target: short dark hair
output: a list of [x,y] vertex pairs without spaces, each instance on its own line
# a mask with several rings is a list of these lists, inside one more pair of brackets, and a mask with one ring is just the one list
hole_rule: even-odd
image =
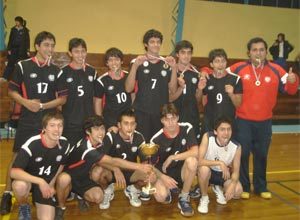
[[263,38],[259,37],[255,37],[255,38],[250,39],[248,43],[247,42],[247,47],[248,51],[250,51],[253,44],[259,43],[263,43],[264,44],[266,51],[268,48],[268,46],[266,42]]
[[26,25],[26,20],[22,19],[24,18],[20,16],[16,16],[15,19],[15,21],[18,21],[21,25],[25,27]]
[[166,115],[169,114],[176,115],[177,117],[179,114],[178,115],[178,111],[176,107],[173,103],[167,103],[169,104],[164,104],[161,108],[161,118],[168,116]]
[[214,130],[217,130],[222,123],[226,123],[230,125],[232,129],[233,126],[232,121],[229,117],[225,116],[221,116],[219,117],[215,120],[214,126]]
[[52,33],[45,31],[41,31],[43,32],[38,33],[36,37],[35,38],[34,45],[36,45],[40,46],[40,45],[44,40],[49,39],[53,40],[55,44],[56,42],[55,37]]
[[285,38],[285,34],[284,33],[279,33],[277,36],[277,37],[281,36],[284,42]]
[[175,48],[175,53],[180,53],[178,52],[182,49],[191,49],[191,52],[193,52],[193,47],[192,43],[186,40],[182,40],[182,41],[177,42]]
[[69,42],[68,50],[71,52],[73,48],[75,48],[79,46],[81,46],[87,50],[87,46],[85,41],[83,39],[79,38],[72,38]]
[[224,57],[227,61],[227,55],[224,49],[222,48],[216,48],[218,49],[214,49],[210,51],[208,56],[209,58],[209,62],[212,63],[215,58],[218,57]]
[[42,119],[42,125],[43,129],[47,127],[48,123],[51,119],[56,119],[61,120],[64,124],[64,119],[62,114],[61,111],[57,110],[52,110],[54,111],[51,111],[45,114]]
[[[149,30],[144,34],[143,38],[143,42],[144,44],[148,44],[149,40],[152,38],[159,38],[162,44],[163,40],[163,36],[162,33],[157,30],[153,29],[151,29]],[[146,46],[145,49],[147,49]]]
[[122,112],[119,117],[118,120],[118,122],[121,122],[123,118],[123,117],[127,116],[128,117],[134,117],[136,120],[136,117],[134,109],[130,108],[131,109],[128,109]]
[[85,132],[91,132],[91,128],[93,127],[97,127],[104,126],[104,121],[102,116],[96,115],[92,115],[94,116],[89,116],[84,122],[84,123],[83,127]]
[[121,61],[123,61],[123,57],[124,57],[123,53],[120,49],[113,47],[111,48],[110,48],[105,52],[104,59],[105,63],[107,63],[107,61],[108,61],[110,57],[116,57],[121,59]]

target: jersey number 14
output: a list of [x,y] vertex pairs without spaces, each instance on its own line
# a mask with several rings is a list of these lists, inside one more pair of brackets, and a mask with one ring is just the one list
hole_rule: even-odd
[[39,174],[41,177],[44,173],[45,174],[49,176],[51,173],[51,166],[48,166],[45,170],[45,166],[43,166],[39,168]]

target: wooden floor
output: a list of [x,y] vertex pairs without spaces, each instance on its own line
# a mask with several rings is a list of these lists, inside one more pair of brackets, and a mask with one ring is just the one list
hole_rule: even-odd
[[[273,194],[272,200],[264,200],[257,196],[253,195],[250,200],[237,200],[231,201],[225,206],[216,204],[214,195],[210,192],[209,214],[203,215],[197,212],[198,199],[191,202],[195,210],[195,215],[191,219],[200,219],[204,220],[217,219],[273,219],[284,219],[289,220],[296,219],[300,219],[300,163],[299,159],[300,153],[300,134],[274,134],[269,156],[268,171],[268,188]],[[65,215],[65,219],[75,220],[78,219],[122,219],[127,220],[132,219],[136,220],[171,219],[186,219],[181,216],[177,207],[177,198],[174,198],[172,204],[168,205],[157,204],[152,198],[149,202],[143,204],[141,208],[135,208],[131,206],[122,191],[118,190],[115,194],[115,199],[112,201],[110,209],[106,211],[99,210],[96,205],[92,205],[89,211],[85,213],[80,213],[75,202],[71,202],[67,204],[67,210]],[[11,155],[12,141],[2,140],[0,150],[0,189],[1,195],[4,188],[6,168],[9,159]],[[11,216],[2,216],[2,219],[17,219],[17,208],[15,204]],[[33,210],[33,219],[35,219],[35,213]]]

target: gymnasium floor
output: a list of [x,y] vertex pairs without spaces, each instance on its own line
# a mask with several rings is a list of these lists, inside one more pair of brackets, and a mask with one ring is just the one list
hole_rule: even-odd
[[[236,200],[230,201],[226,206],[216,204],[215,198],[211,191],[209,193],[210,198],[209,213],[204,216],[197,212],[198,199],[191,201],[196,214],[189,219],[200,219],[204,220],[217,219],[267,219],[278,220],[285,219],[287,220],[300,219],[300,164],[299,160],[300,152],[300,133],[291,133],[273,134],[272,144],[269,155],[268,172],[268,185],[269,189],[273,194],[272,200],[265,200],[253,194],[250,200]],[[148,202],[143,204],[141,208],[135,208],[131,206],[122,191],[118,190],[115,194],[115,198],[111,203],[111,207],[106,211],[99,210],[96,205],[91,205],[90,210],[85,213],[80,213],[75,201],[68,203],[65,215],[65,220],[90,219],[88,220],[98,219],[151,220],[156,219],[160,220],[167,219],[186,219],[181,216],[177,207],[177,198],[173,197],[173,202],[169,205],[162,205],[157,203],[152,199]],[[2,139],[0,143],[0,160],[1,164],[0,183],[0,189],[1,195],[4,188],[6,167],[11,154],[11,150],[13,141],[11,140]],[[2,220],[13,219],[17,219],[17,206],[15,204],[11,215],[2,216]],[[33,219],[35,219],[35,212],[33,208]],[[299,129],[299,126],[295,128]]]

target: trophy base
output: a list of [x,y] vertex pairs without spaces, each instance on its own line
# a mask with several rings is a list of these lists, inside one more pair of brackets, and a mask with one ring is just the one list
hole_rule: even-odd
[[151,188],[151,186],[147,186],[142,188],[142,192],[148,195],[150,195],[156,193],[156,188]]

